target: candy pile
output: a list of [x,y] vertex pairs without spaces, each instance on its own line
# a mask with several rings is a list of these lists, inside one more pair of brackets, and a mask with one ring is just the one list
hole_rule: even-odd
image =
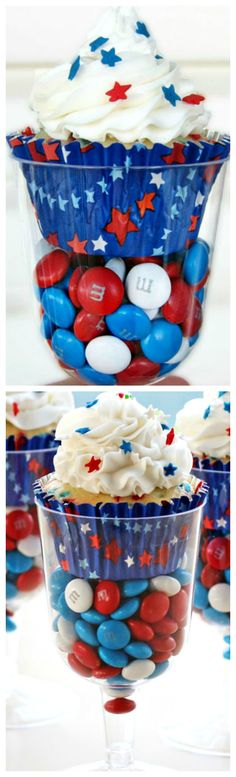
[[205,288],[209,273],[209,245],[199,238],[187,251],[173,255],[130,259],[112,258],[106,260],[96,256],[96,267],[93,257],[71,254],[57,248],[39,259],[34,274],[35,293],[41,305],[41,332],[58,358],[61,365],[79,376],[85,382],[108,384],[122,383],[133,384],[150,382],[177,366],[188,353],[197,339],[202,322],[202,306]]
[[7,631],[13,631],[16,627],[12,617],[22,600],[24,598],[42,584],[44,580],[44,576],[41,564],[41,547],[36,508],[33,506],[28,509],[17,508],[8,510],[6,517],[6,594],[7,608],[6,627]]
[[86,580],[74,577],[58,566],[51,574],[49,583],[51,607],[56,614],[53,621],[53,629],[56,633],[56,642],[58,649],[65,653],[70,667],[81,675],[97,680],[106,681],[108,693],[115,697],[112,703],[108,702],[105,708],[111,712],[127,712],[134,707],[116,700],[125,695],[122,686],[126,685],[127,691],[133,682],[156,677],[163,673],[168,667],[170,658],[178,654],[182,648],[185,638],[185,627],[190,615],[190,604],[191,574],[180,568],[170,575],[161,575],[150,579],[113,581],[109,580]]
[[[230,537],[221,535],[217,532],[203,530],[201,546],[201,557],[198,562],[194,596],[194,608],[201,612],[203,618],[209,623],[215,623],[229,630],[230,618]],[[223,654],[226,659],[230,659],[230,639],[227,633],[224,638],[227,647]]]

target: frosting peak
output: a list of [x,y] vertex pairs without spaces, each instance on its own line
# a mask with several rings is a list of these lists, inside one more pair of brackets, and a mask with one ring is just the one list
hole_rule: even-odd
[[[195,91],[190,83],[183,79],[177,66],[161,56],[153,38],[143,21],[139,20],[134,9],[127,7],[115,7],[107,10],[78,51],[73,62],[60,65],[47,72],[38,79],[33,89],[31,97],[31,106],[37,115],[40,127],[51,137],[60,140],[67,140],[71,135],[75,138],[108,143],[118,141],[127,145],[137,142],[145,142],[151,144],[158,142],[167,143],[180,136],[185,137],[192,132],[200,132],[206,127],[209,117],[202,104],[204,99],[201,95],[191,94]],[[121,89],[117,90],[116,83]]]
[[6,400],[6,419],[18,429],[24,431],[35,430],[46,427],[51,424],[56,425],[63,414],[68,410],[74,406],[73,396],[71,392],[66,391],[64,392],[60,391],[56,392],[48,391],[44,392],[37,391],[33,392],[25,392],[7,393]]
[[208,393],[201,399],[193,399],[186,403],[183,409],[178,412],[176,418],[176,429],[179,434],[183,435],[192,453],[198,455],[204,455],[219,459],[230,456],[230,438],[229,434],[230,422],[230,395],[226,392],[219,392],[218,397]]
[[58,479],[63,483],[67,483],[72,487],[84,489],[93,493],[101,493],[122,497],[134,494],[139,496],[150,493],[156,488],[170,488],[181,483],[191,470],[192,458],[185,442],[176,436],[174,432],[162,427],[164,417],[162,411],[157,411],[151,406],[146,408],[130,395],[118,394],[111,392],[104,392],[84,408],[78,408],[66,414],[59,423],[56,432],[56,438],[62,441],[54,460],[55,472]]

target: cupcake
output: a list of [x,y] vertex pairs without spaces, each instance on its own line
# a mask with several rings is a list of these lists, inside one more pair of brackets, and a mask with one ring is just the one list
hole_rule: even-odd
[[[78,53],[75,60],[54,68],[36,80],[30,102],[38,129],[29,129],[8,136],[8,142],[14,156],[19,160],[38,225],[38,246],[43,236],[49,249],[37,260],[34,281],[43,312],[41,331],[66,369],[74,369],[85,383],[131,383],[156,381],[157,376],[171,370],[186,356],[197,337],[201,326],[204,289],[209,274],[211,246],[199,236],[208,197],[222,164],[229,154],[229,139],[206,131],[210,113],[205,109],[205,100],[182,75],[178,67],[163,56],[146,26],[131,8],[120,7],[107,10]],[[102,357],[104,346],[114,357],[107,365]],[[132,340],[138,348],[133,353]],[[110,340],[103,344],[104,335]]]
[[[220,391],[217,397],[206,392],[204,398],[192,400],[186,404],[182,410],[177,413],[176,428],[183,436],[193,454],[193,474],[200,476],[208,483],[208,497],[204,510],[203,524],[194,600],[195,608],[201,612],[205,620],[224,626],[228,629],[229,623],[230,601],[230,396],[228,392]],[[227,647],[224,654],[229,659],[229,648]]]
[[86,578],[90,573],[95,576],[116,579],[152,576],[162,572],[167,574],[181,565],[191,529],[190,511],[203,503],[205,493],[201,481],[190,475],[192,457],[185,442],[176,436],[173,429],[169,430],[161,413],[152,407],[145,408],[129,394],[104,392],[86,406],[67,413],[58,424],[56,436],[61,442],[54,460],[55,471],[36,483],[35,496],[37,504],[47,510],[49,528],[53,535],[58,561],[64,570]]

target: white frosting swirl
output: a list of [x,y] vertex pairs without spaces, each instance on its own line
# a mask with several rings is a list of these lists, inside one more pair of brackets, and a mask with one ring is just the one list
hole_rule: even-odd
[[[66,414],[59,423],[56,432],[56,438],[62,441],[54,460],[56,476],[61,483],[68,483],[71,487],[80,488],[93,493],[101,493],[122,497],[134,494],[139,496],[150,493],[156,488],[170,488],[181,483],[191,470],[192,464],[192,457],[185,442],[176,436],[171,444],[166,444],[168,429],[163,430],[161,424],[164,415],[150,406],[146,408],[133,398],[111,392],[104,392],[98,396],[96,402],[89,407],[76,409]],[[92,457],[97,461],[97,468],[92,471],[88,464]],[[173,473],[168,472],[172,467],[167,465],[173,465]]]
[[192,453],[199,456],[206,455],[218,459],[229,457],[230,453],[230,438],[229,434],[230,420],[229,406],[230,400],[229,394],[225,393],[221,396],[210,398],[208,391],[207,397],[191,400],[177,413],[176,420],[176,429],[179,434],[183,435]]
[[[186,137],[192,132],[200,132],[206,127],[210,115],[203,107],[203,102],[196,105],[183,102],[182,98],[195,91],[191,83],[183,79],[178,67],[164,58],[156,59],[158,52],[154,38],[137,33],[136,28],[138,17],[133,9],[125,7],[116,7],[108,10],[76,54],[80,56],[80,68],[72,80],[68,79],[71,63],[63,64],[47,72],[39,78],[33,88],[30,105],[37,114],[40,127],[51,137],[61,140],[67,140],[71,134],[76,138],[109,143],[116,140],[126,145],[139,141],[151,144],[158,142],[166,144],[179,136]],[[106,93],[114,87],[115,81],[124,86],[131,85],[126,94],[126,98],[112,102]],[[115,48],[115,54],[122,59],[111,66],[102,63],[102,50],[108,52]],[[172,86],[181,99],[177,100],[175,106],[165,98],[162,88]],[[99,37],[109,39],[92,52],[90,44]]]
[[48,391],[44,392],[36,391],[34,392],[25,392],[7,393],[6,400],[6,419],[19,430],[25,431],[43,428],[49,425],[56,425],[65,412],[74,406],[74,402],[72,393],[68,391],[60,391],[56,392]]

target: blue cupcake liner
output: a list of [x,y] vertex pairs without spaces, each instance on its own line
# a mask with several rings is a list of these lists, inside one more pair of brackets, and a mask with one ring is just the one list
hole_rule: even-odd
[[[17,133],[10,135],[7,139],[13,155],[20,163],[41,232],[48,241],[68,251],[90,255],[136,257],[161,256],[184,250],[197,238],[210,191],[222,165],[229,155],[229,138],[222,136],[215,142],[202,138],[198,141],[177,142],[170,146],[155,144],[151,150],[140,144],[136,144],[128,151],[122,144],[114,143],[107,148],[98,143],[90,143],[75,141],[65,144],[58,141],[47,141],[34,135]],[[124,230],[120,230],[117,220],[119,213],[126,214]],[[140,202],[146,194],[154,195],[144,208]],[[196,204],[196,198],[199,191],[204,198],[201,204]],[[100,237],[104,240],[103,248],[95,246]],[[50,160],[50,148],[53,144],[54,161]]]
[[14,436],[14,435],[9,436],[6,441],[6,504],[12,507],[22,507],[34,503],[33,485],[35,481],[35,477],[46,474],[53,469],[53,460],[59,443],[55,439],[53,434],[46,434],[36,435],[29,439],[23,435]]
[[181,565],[191,534],[191,511],[203,505],[206,494],[205,484],[191,497],[183,496],[170,502],[164,501],[160,504],[154,503],[145,504],[139,501],[132,504],[123,502],[92,505],[88,503],[77,505],[66,500],[62,503],[47,494],[43,489],[48,479],[43,477],[42,481],[36,481],[34,488],[36,505],[45,511],[49,531],[53,538],[57,559],[63,569],[81,578],[100,578],[116,580],[125,579],[147,578],[160,574],[168,574]]
[[[206,503],[204,507],[203,525],[206,529],[219,530],[223,530],[225,534],[230,531],[230,462],[224,462],[220,460],[213,460],[206,457],[203,459],[197,459],[194,457],[194,466],[192,473],[197,478],[202,477],[208,486],[208,494]],[[200,466],[196,466],[197,461]]]

